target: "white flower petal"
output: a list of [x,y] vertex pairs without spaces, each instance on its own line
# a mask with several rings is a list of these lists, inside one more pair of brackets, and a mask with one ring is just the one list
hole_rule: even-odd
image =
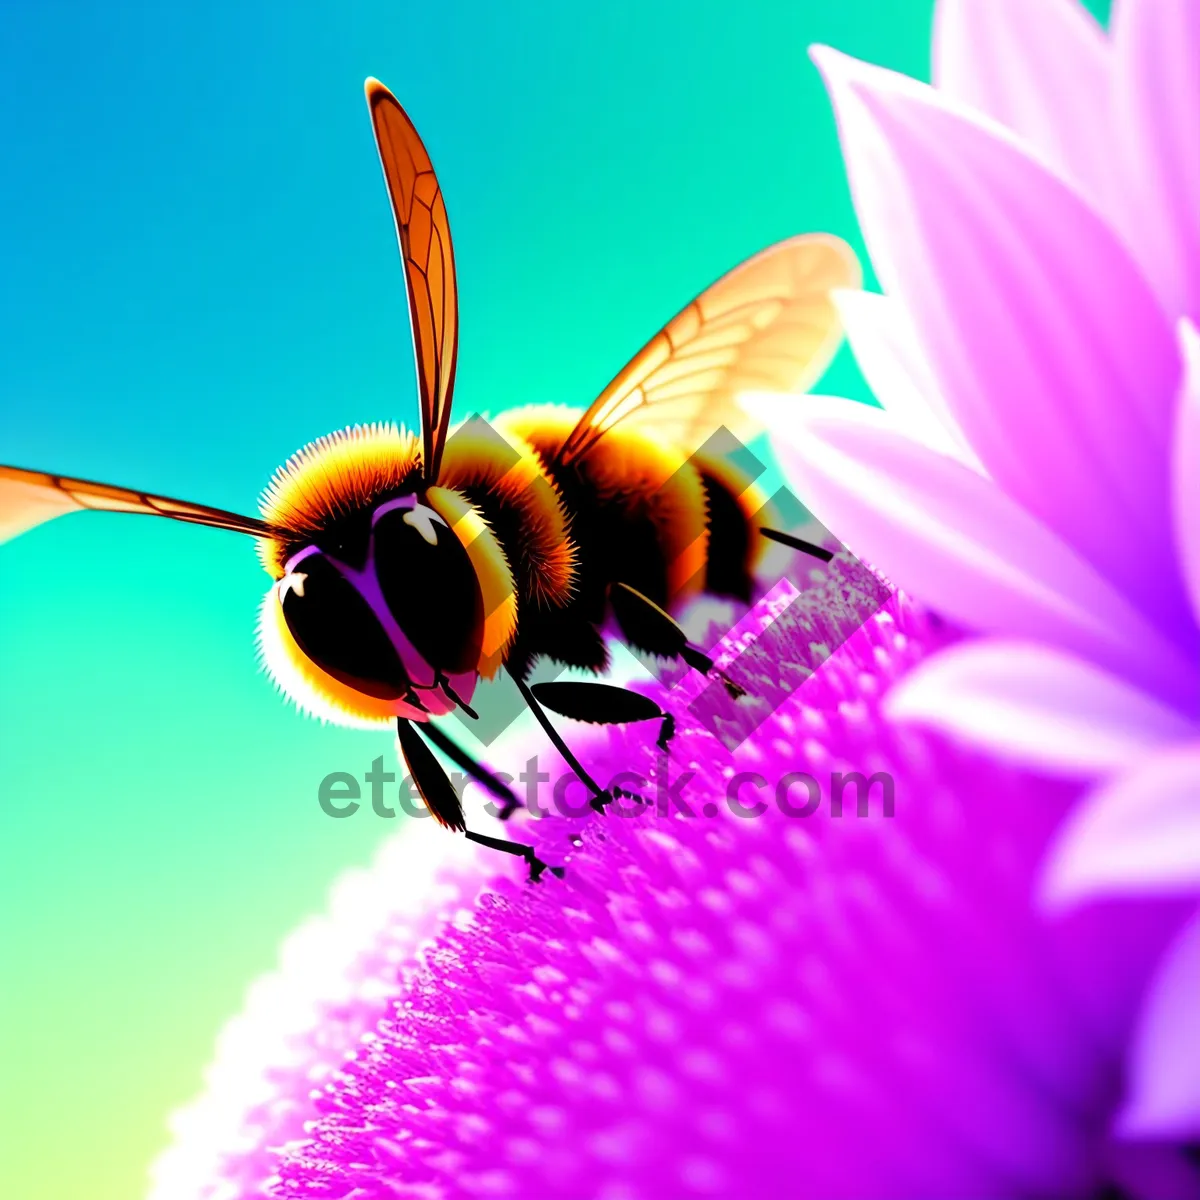
[[1119,1131],[1128,1137],[1194,1141],[1200,1136],[1200,922],[1199,910],[1166,951],[1143,1007],[1134,1039],[1129,1097],[1117,1123]]
[[521,877],[509,860],[461,838],[450,837],[431,820],[409,819],[402,830],[382,844],[370,868],[345,872],[331,891],[328,913],[304,922],[282,943],[277,970],[256,980],[248,990],[242,1011],[230,1019],[218,1036],[215,1056],[205,1072],[204,1092],[169,1117],[173,1140],[151,1166],[149,1200],[228,1200],[257,1194],[275,1164],[269,1148],[301,1135],[304,1121],[316,1115],[315,1106],[301,1111],[296,1099],[321,1086],[402,991],[406,975],[416,968],[418,949],[460,911],[471,905],[488,875],[503,873]]
[[741,401],[772,435],[773,445],[790,483],[810,511],[857,555],[883,572],[897,586],[966,627],[1055,644],[1132,679],[1172,702],[1190,694],[1191,667],[1123,598],[1061,540],[986,478],[912,440],[881,409],[825,397],[770,397],[760,394]]
[[1115,6],[1112,33],[1115,59],[1113,80],[1116,129],[1123,151],[1121,171],[1124,229],[1169,315],[1188,315],[1200,321],[1200,5],[1194,0],[1127,0]]
[[1181,568],[1190,596],[1196,623],[1200,627],[1200,334],[1190,321],[1184,320],[1180,322],[1180,342],[1185,376],[1181,386],[1172,463],[1175,537]]
[[1052,773],[1076,777],[1107,773],[1137,764],[1159,746],[1200,733],[1181,716],[1123,681],[1087,662],[1044,645],[1000,639],[990,639],[947,648],[916,668],[891,689],[885,701],[885,713],[894,719],[915,721],[953,734],[1004,759]]
[[857,213],[883,289],[904,304],[943,395],[972,449],[1002,490],[1077,549],[1161,627],[1174,632],[1188,619],[1186,600],[1166,564],[1174,559],[1169,530],[1169,486],[1162,467],[1170,438],[1178,370],[1174,338],[1157,302],[1121,240],[1074,190],[1028,154],[1006,129],[917,82],[819,47],[813,51],[834,102]]
[[1200,889],[1200,740],[1158,753],[1146,763],[1106,783],[1078,805],[1061,830],[1047,860],[1042,889],[1046,901],[1057,907],[1091,896],[1122,894],[1166,894]]
[[940,0],[936,7],[933,47],[933,81],[937,88],[956,100],[982,111],[1028,141],[1042,159],[1102,207],[1112,188],[1113,158],[1110,106],[1111,49],[1100,27],[1076,0]]
[[980,472],[982,467],[964,439],[939,392],[927,363],[923,360],[916,337],[899,303],[881,294],[839,289],[833,296],[849,342],[866,381],[882,407],[905,428],[909,435],[936,451],[956,458]]

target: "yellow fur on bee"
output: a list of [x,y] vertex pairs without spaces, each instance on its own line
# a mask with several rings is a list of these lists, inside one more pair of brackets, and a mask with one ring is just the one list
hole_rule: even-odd
[[[341,430],[307,445],[278,470],[261,498],[260,509],[266,522],[285,531],[287,537],[260,541],[260,554],[265,568],[277,580],[283,578],[287,556],[301,543],[316,537],[336,518],[370,507],[386,494],[420,487],[422,458],[418,438],[400,425],[379,423]],[[486,679],[494,676],[516,631],[517,599],[512,572],[501,546],[478,511],[462,494],[447,487],[432,487],[426,493],[430,505],[445,519],[468,552],[483,592],[485,619],[484,642],[478,670]],[[260,645],[266,666],[275,682],[307,711],[331,721],[376,724],[395,714],[388,703],[354,691],[313,664],[300,650],[288,630],[274,588],[267,595],[260,618]],[[531,511],[533,553],[529,564],[553,586],[565,579],[568,589],[571,572],[570,545],[554,544],[554,513],[562,531],[562,517],[554,494],[550,515]],[[531,471],[541,473],[535,457],[526,445],[522,469],[499,481],[499,491],[515,495],[529,509],[533,494]],[[459,454],[446,453],[442,474],[445,480],[482,478],[488,472],[486,455],[482,468],[461,462],[458,455],[470,449],[470,439],[454,438]]]
[[[403,427],[390,423],[374,423],[338,431],[308,444],[278,469],[259,501],[263,520],[284,530],[298,541],[314,537],[335,518],[370,506],[378,497],[417,482],[421,467],[421,453],[418,439]],[[276,579],[282,578],[289,547],[279,539],[262,539],[259,544],[260,557],[266,570]]]
[[467,551],[481,588],[485,618],[481,656],[476,669],[484,679],[492,679],[503,663],[505,654],[517,630],[518,600],[512,570],[499,544],[478,511],[460,492],[438,485],[427,490],[426,501],[448,525]]
[[[635,421],[613,427],[593,450],[575,463],[578,470],[588,479],[599,501],[618,503],[632,519],[645,517],[653,524],[667,564],[667,587],[671,603],[698,592],[703,585],[708,540],[705,493],[700,475],[684,452],[639,429]],[[540,405],[511,410],[501,415],[494,424],[508,436],[524,438],[546,457],[553,458],[582,415],[580,410],[554,405]]]
[[565,604],[572,594],[575,574],[575,549],[568,532],[568,520],[557,488],[547,474],[529,441],[507,423],[507,413],[491,421],[472,417],[450,432],[443,455],[439,484],[475,495],[486,494],[488,515],[494,525],[504,518],[504,540],[518,578],[521,594],[540,606],[555,607]]

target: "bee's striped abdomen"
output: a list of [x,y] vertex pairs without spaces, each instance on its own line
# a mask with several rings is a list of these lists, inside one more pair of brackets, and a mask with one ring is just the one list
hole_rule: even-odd
[[568,466],[557,465],[555,455],[579,417],[578,411],[555,407],[530,407],[507,412],[494,422],[501,433],[532,446],[559,494],[574,548],[575,577],[570,600],[563,606],[538,605],[519,598],[519,625],[512,662],[520,670],[541,654],[574,665],[602,671],[608,658],[600,632],[608,611],[607,594],[612,583],[626,583],[669,611],[700,591],[748,598],[760,540],[751,521],[760,499],[728,464],[680,452],[632,424],[611,430],[594,449]]

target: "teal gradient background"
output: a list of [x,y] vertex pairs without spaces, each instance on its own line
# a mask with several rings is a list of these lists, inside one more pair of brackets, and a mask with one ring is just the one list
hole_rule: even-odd
[[[691,3],[359,3],[8,3],[0,11],[0,461],[118,482],[249,512],[274,466],[306,441],[348,423],[416,415],[403,280],[360,87],[368,73],[384,79],[414,116],[438,167],[453,224],[461,285],[460,415],[532,401],[586,403],[666,318],[721,272],[773,240],[804,230],[833,230],[860,246],[828,104],[805,48],[816,40],[927,78],[931,0],[695,0]],[[4,985],[0,993],[2,1189],[9,1196],[127,1200],[142,1193],[146,1164],[166,1141],[165,1114],[197,1091],[216,1033],[292,926],[319,909],[338,871],[367,861],[389,824],[368,814],[332,822],[316,806],[317,782],[334,769],[362,774],[391,738],[323,727],[289,710],[257,669],[252,635],[266,581],[251,546],[233,534],[100,514],[55,522],[0,549],[0,760]],[[852,361],[842,353],[822,389],[866,396]]]

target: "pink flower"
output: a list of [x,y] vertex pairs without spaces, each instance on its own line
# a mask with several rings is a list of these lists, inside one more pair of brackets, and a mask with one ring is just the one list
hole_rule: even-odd
[[[438,887],[430,864],[459,845],[397,852],[339,895],[331,919],[302,934],[223,1039],[206,1094],[176,1122],[177,1142],[158,1164],[155,1198],[516,1196],[809,1195],[828,1197],[1092,1196],[1107,1189],[1150,1200],[1196,1195],[1200,1173],[1182,1144],[1197,1137],[1195,996],[1200,990],[1200,922],[1190,917],[1196,868],[1197,508],[1197,389],[1183,378],[1174,320],[1197,313],[1197,103],[1178,100],[1196,76],[1197,9],[1181,0],[1127,0],[1111,44],[1065,0],[967,0],[939,7],[938,92],[823,51],[864,227],[886,295],[842,298],[852,343],[887,412],[827,402],[774,415],[792,473],[820,516],[859,553],[956,622],[994,636],[967,642],[899,596],[852,634],[879,597],[875,583],[837,563],[800,597],[779,588],[726,643],[754,699],[735,704],[694,676],[651,691],[679,722],[669,762],[643,726],[584,741],[584,760],[601,779],[632,770],[651,811],[525,821],[521,833],[569,871],[563,880],[484,882],[495,866],[471,856]],[[854,773],[889,781],[860,817],[851,791],[834,817],[834,779]],[[1038,906],[1039,885],[1058,900],[1109,890],[1086,909]],[[738,819],[727,800],[734,780],[741,803],[768,800],[759,819]],[[800,772],[817,786],[812,815],[781,812],[779,797],[814,798]],[[991,754],[956,745],[946,734],[974,736]]]
[[[290,1198],[595,1197],[610,1200],[668,1196],[977,1197],[1019,1194],[1090,1197],[1108,1185],[1155,1200],[1195,1193],[1200,1173],[1175,1144],[1130,1144],[1111,1135],[1130,1023],[1149,968],[1181,918],[1178,903],[1122,905],[1048,918],[1030,903],[1046,841],[1078,792],[1074,785],[1031,777],[888,721],[879,704],[891,683],[952,636],[897,596],[810,673],[877,603],[875,582],[836,563],[799,596],[783,584],[726,641],[724,659],[755,698],[749,718],[696,676],[653,691],[679,721],[669,762],[658,753],[655,727],[633,726],[586,743],[585,762],[603,781],[628,770],[650,804],[577,819],[551,815],[524,825],[545,856],[567,864],[566,878],[499,888],[478,903],[471,921],[446,928],[348,1063],[324,1085],[305,1137],[284,1148],[271,1195]],[[833,780],[854,770],[893,782],[894,816],[877,787],[864,815],[849,792],[841,817],[833,816]],[[740,772],[737,795],[745,806],[767,800],[758,819],[739,819],[725,798]],[[762,719],[743,742],[726,736],[732,724]],[[794,814],[780,811],[779,785]]]
[[[761,399],[751,406],[768,418],[793,485],[815,514],[856,553],[940,613],[990,637],[948,647],[907,678],[888,698],[888,715],[934,727],[1009,760],[1093,784],[1049,853],[1042,891],[1055,906],[1101,895],[1193,894],[1200,886],[1200,339],[1190,321],[1200,318],[1200,5],[1193,0],[1124,0],[1107,38],[1072,0],[942,0],[938,7],[933,88],[822,49],[815,52],[836,109],[856,207],[884,294],[841,297],[850,341],[883,411],[832,399],[792,406]],[[1128,1134],[1200,1137],[1200,1044],[1194,1015],[1200,991],[1200,914],[1173,942],[1151,987],[1135,1041],[1122,1127]]]
[[409,822],[404,830],[384,843],[370,868],[346,872],[331,893],[328,911],[298,927],[282,945],[278,970],[257,980],[248,992],[243,1011],[229,1021],[218,1038],[214,1059],[205,1073],[205,1091],[171,1117],[172,1145],[153,1163],[148,1200],[232,1200],[258,1194],[277,1166],[272,1147],[302,1136],[305,1123],[317,1115],[312,1096],[388,1010],[416,968],[418,950],[461,912],[477,903],[488,879],[508,868],[506,862],[468,842],[439,837],[431,822]]

